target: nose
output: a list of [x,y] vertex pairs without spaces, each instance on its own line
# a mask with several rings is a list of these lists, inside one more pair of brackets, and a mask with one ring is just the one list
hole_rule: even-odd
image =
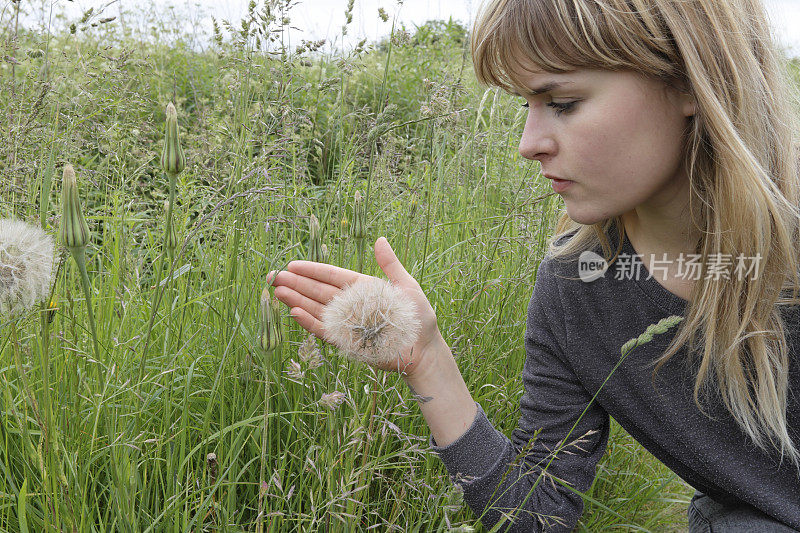
[[556,144],[552,132],[549,128],[546,119],[543,114],[537,113],[538,103],[531,103],[519,146],[519,152],[522,157],[531,160],[538,160],[541,164],[546,157],[551,157],[555,154],[556,148]]

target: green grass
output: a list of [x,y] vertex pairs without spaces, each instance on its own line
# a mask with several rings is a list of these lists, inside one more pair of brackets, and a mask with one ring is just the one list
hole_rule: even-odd
[[[150,34],[168,36],[161,44],[114,21],[91,27],[102,15],[93,14],[71,34],[66,20],[49,34],[19,28],[13,41],[13,11],[3,14],[4,54],[18,59],[0,69],[0,127],[7,142],[0,144],[1,216],[25,219],[54,232],[58,226],[61,167],[70,161],[77,171],[93,240],[86,252],[101,358],[95,358],[79,273],[65,252],[55,287],[58,308],[43,345],[42,325],[35,313],[17,325],[18,343],[7,323],[0,334],[3,388],[0,434],[0,530],[155,531],[301,531],[361,529],[440,532],[463,525],[483,528],[454,494],[442,462],[426,450],[429,430],[399,376],[377,372],[339,357],[331,346],[322,348],[328,364],[292,381],[284,370],[306,336],[286,315],[284,346],[267,358],[256,347],[258,304],[266,273],[306,254],[309,215],[318,216],[332,264],[379,275],[370,247],[360,251],[347,234],[355,189],[366,195],[368,245],[384,234],[428,296],[474,399],[483,405],[498,430],[509,436],[518,421],[526,305],[562,200],[534,178],[539,168],[516,152],[523,116],[518,100],[476,86],[468,57],[465,30],[456,23],[431,23],[408,36],[343,55],[297,52],[295,42],[281,58],[281,18],[235,22],[236,38],[223,28],[220,41],[204,51],[193,50],[173,19],[139,14]],[[577,531],[679,531],[686,528],[686,508],[693,491],[612,421],[612,434]],[[169,283],[157,277],[162,248],[168,179],[159,169],[165,103],[175,99],[188,166],[178,179],[175,213],[179,243]],[[322,392],[345,391],[349,400],[333,413],[316,404]],[[374,413],[366,412],[373,392],[377,399]]]

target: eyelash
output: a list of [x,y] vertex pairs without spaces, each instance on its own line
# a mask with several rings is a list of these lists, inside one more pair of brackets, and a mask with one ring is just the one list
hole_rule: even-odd
[[[552,102],[545,105],[549,107],[554,108],[556,116],[562,115],[560,114],[571,111],[576,103],[577,102],[559,103]],[[529,105],[527,102],[521,106],[529,109]]]

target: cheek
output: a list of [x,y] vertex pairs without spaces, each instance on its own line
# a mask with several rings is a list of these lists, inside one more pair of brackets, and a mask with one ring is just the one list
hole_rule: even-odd
[[581,155],[582,174],[603,176],[621,185],[641,183],[675,170],[675,163],[680,154],[681,125],[676,123],[676,117],[655,113],[647,102],[639,102],[623,107],[614,105],[600,106],[587,116],[575,137],[576,148]]

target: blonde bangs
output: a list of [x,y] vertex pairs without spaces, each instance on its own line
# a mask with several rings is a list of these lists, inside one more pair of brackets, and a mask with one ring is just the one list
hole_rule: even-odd
[[553,73],[567,73],[579,68],[618,70],[633,70],[671,83],[682,78],[674,65],[680,60],[663,19],[643,18],[639,12],[631,11],[624,0],[611,0],[613,17],[598,8],[597,3],[574,0],[496,0],[483,5],[478,14],[471,38],[472,59],[476,77],[482,85],[496,86],[513,93],[515,88],[525,86],[521,79],[530,68]]

